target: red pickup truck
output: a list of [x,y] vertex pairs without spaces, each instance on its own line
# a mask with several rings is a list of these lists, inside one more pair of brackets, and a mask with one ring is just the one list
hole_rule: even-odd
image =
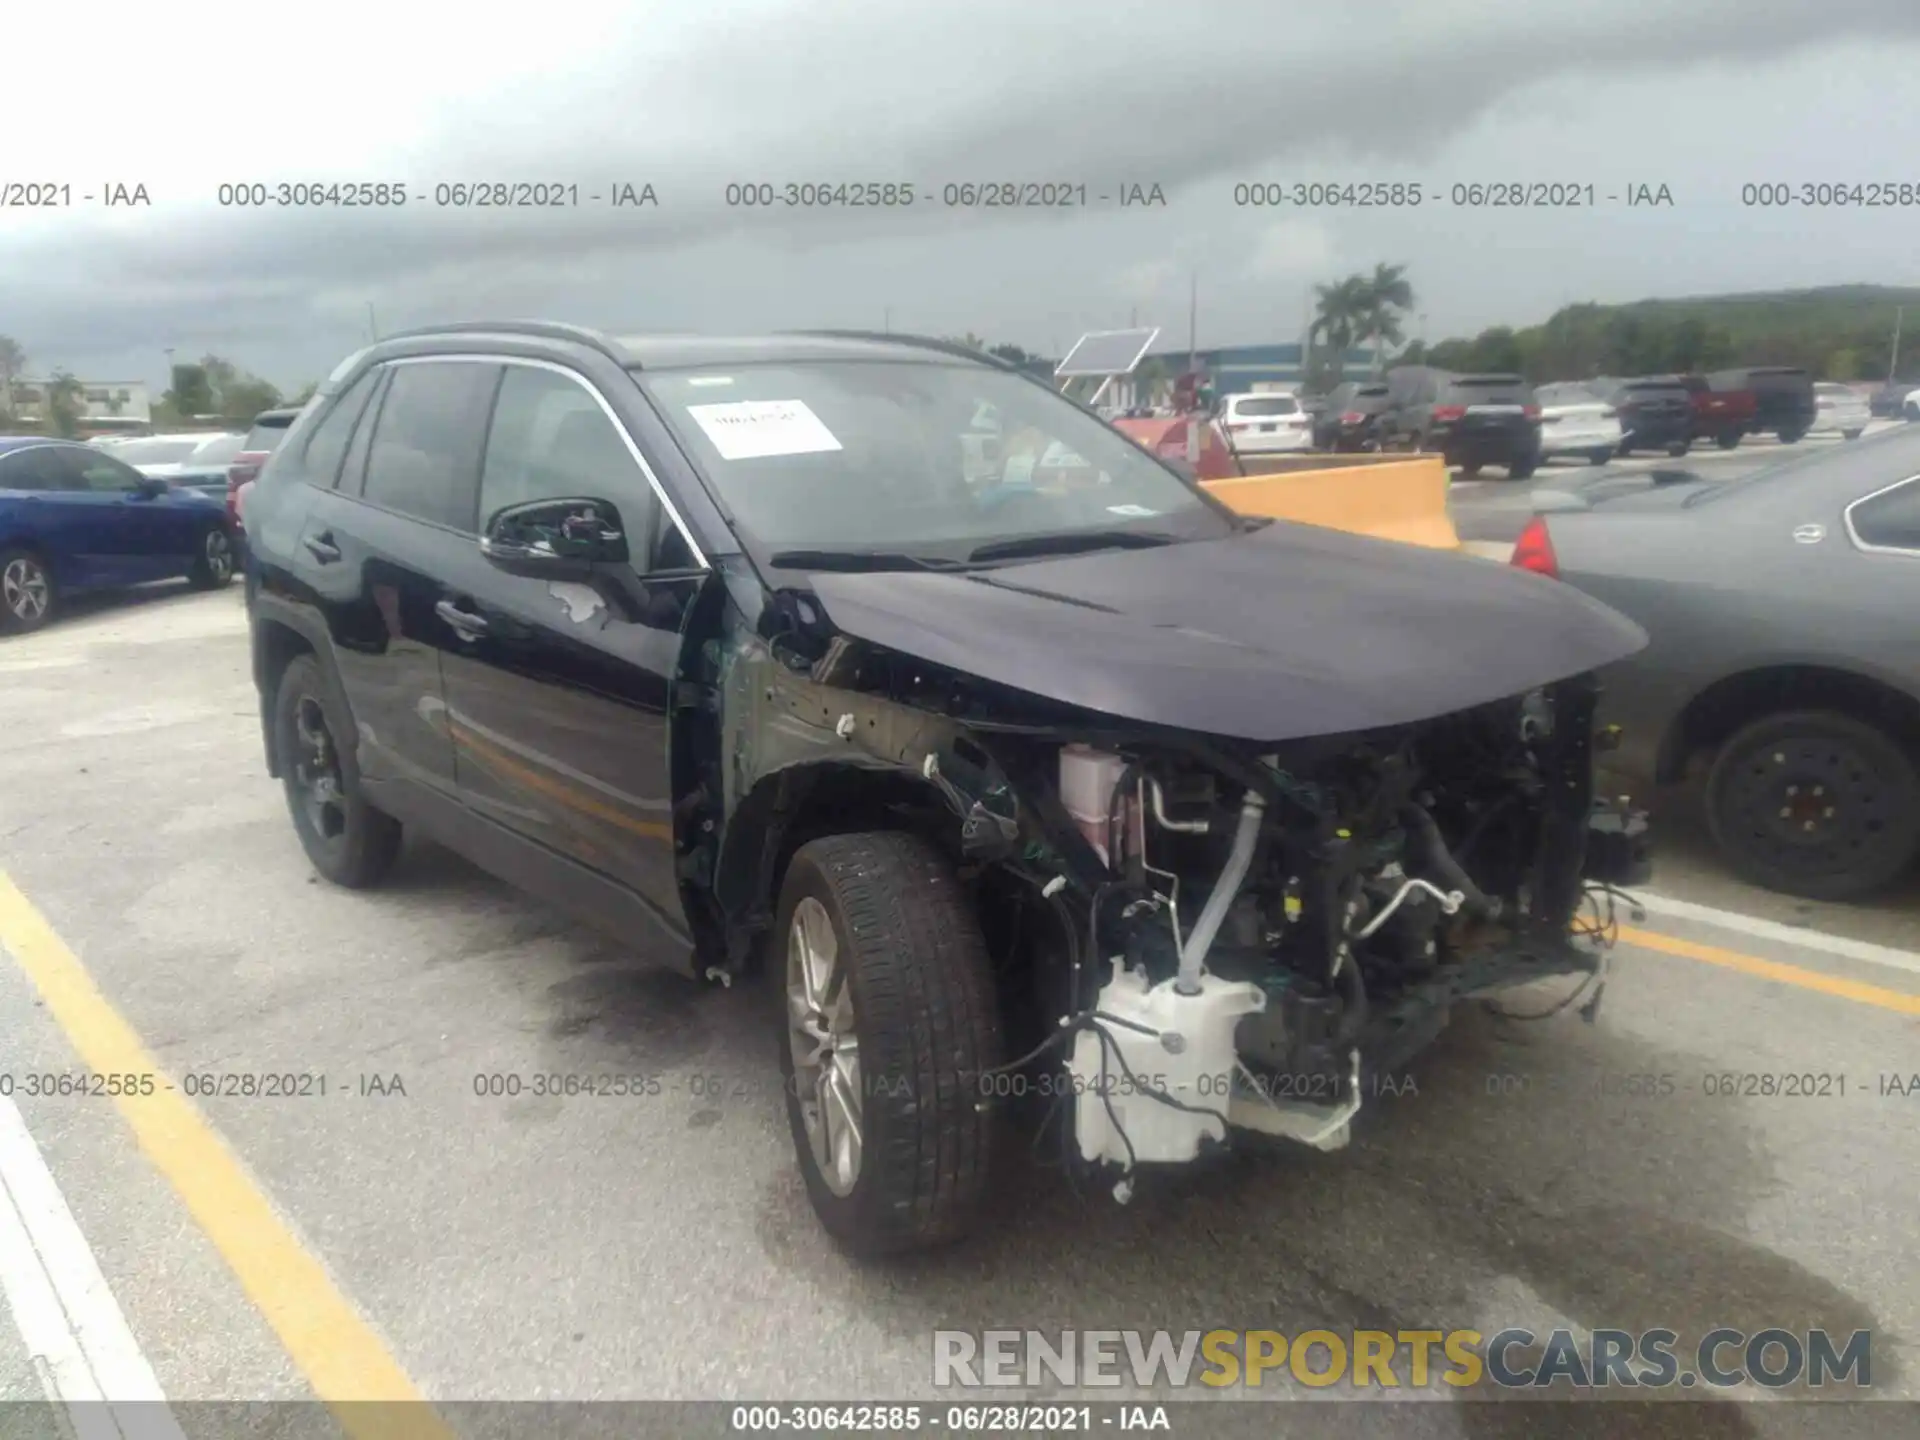
[[1754,391],[1745,389],[1715,390],[1704,375],[1690,374],[1681,378],[1689,392],[1693,408],[1693,439],[1697,441],[1711,438],[1723,450],[1735,449],[1743,435],[1755,428],[1759,399]]

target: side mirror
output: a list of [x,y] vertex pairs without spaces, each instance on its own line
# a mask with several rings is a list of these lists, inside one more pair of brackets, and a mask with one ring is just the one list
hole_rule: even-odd
[[171,487],[165,479],[150,477],[142,477],[131,489],[130,494],[134,499],[149,500],[158,498],[168,493]]
[[628,564],[630,549],[616,508],[607,501],[589,498],[532,501],[500,510],[487,523],[479,544],[483,556],[504,572],[526,578],[557,580],[584,580],[602,567]]

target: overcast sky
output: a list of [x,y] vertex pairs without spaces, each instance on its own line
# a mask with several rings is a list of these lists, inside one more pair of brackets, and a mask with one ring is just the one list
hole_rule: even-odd
[[[1920,283],[1920,209],[1754,209],[1740,203],[1743,182],[1920,181],[1920,0],[1193,0],[1144,7],[1093,0],[556,0],[486,18],[442,4],[96,4],[81,32],[58,5],[12,7],[0,180],[70,183],[71,209],[0,209],[0,332],[21,341],[37,374],[65,365],[84,378],[163,380],[168,346],[182,359],[212,350],[290,389],[322,374],[368,336],[370,306],[381,331],[456,318],[538,315],[623,331],[863,327],[978,334],[1057,354],[1081,332],[1141,320],[1186,344],[1189,278],[1198,274],[1200,345],[1297,339],[1312,284],[1383,261],[1407,264],[1428,338],[1540,320],[1562,303],[1851,282]],[[748,211],[726,205],[728,182],[908,182],[934,197],[903,213]],[[1085,183],[1091,196],[1160,184],[1167,206],[989,213],[941,205],[945,186],[984,180]],[[404,181],[413,200],[386,211],[238,210],[216,203],[223,182]],[[1421,206],[1373,211],[1235,206],[1237,182],[1417,182]],[[496,180],[576,183],[579,207],[503,213],[435,207],[436,184]],[[1453,184],[1505,180],[1593,184],[1597,208],[1499,212],[1449,204]],[[80,198],[115,182],[145,185],[151,207],[112,211]],[[618,183],[653,184],[657,207],[614,210],[605,199]],[[1624,195],[1635,184],[1669,187],[1671,207],[1630,208]]]

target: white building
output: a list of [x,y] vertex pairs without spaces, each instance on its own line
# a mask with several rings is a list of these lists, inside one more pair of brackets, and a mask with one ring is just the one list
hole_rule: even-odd
[[[147,383],[143,381],[88,380],[76,378],[81,423],[104,428],[119,426],[143,426],[151,423],[151,405]],[[48,417],[48,399],[53,380],[21,378],[14,381],[12,387],[12,416],[24,422],[44,422]]]

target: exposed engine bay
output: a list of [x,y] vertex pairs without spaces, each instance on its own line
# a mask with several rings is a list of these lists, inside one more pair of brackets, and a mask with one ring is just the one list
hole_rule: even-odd
[[[1057,795],[1036,806],[1093,877],[1084,920],[1074,915],[1065,878],[1036,881],[1072,937],[1063,975],[1042,979],[1040,1059],[1064,1044],[1066,1073],[1053,1092],[1071,1100],[1073,1148],[1080,1162],[1117,1165],[1125,1177],[1136,1165],[1191,1162],[1239,1128],[1336,1149],[1379,1074],[1399,1065],[1440,1031],[1453,1000],[1553,975],[1588,976],[1590,1016],[1603,980],[1604,953],[1579,941],[1577,915],[1593,886],[1637,882],[1646,866],[1645,818],[1594,804],[1590,791],[1593,683],[1579,679],[1388,733],[1294,742],[1256,755],[1197,743],[1057,747]],[[1618,843],[1588,843],[1611,828]]]

